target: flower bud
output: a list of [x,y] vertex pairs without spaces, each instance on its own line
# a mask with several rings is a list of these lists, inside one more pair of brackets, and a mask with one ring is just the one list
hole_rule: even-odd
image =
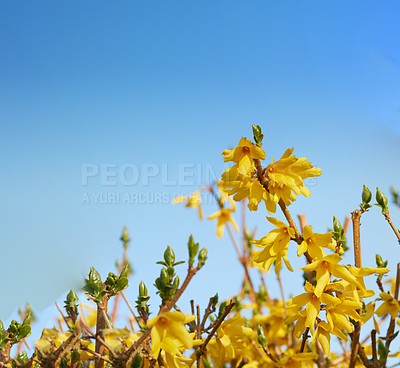
[[381,190],[377,187],[376,192],[376,198],[377,204],[381,207],[382,211],[382,214],[387,215],[385,214],[389,214],[389,209],[388,211],[387,205],[388,201],[386,197]]
[[144,297],[142,296],[147,296],[147,288],[143,281],[141,281],[139,285],[139,296]]
[[169,266],[173,266],[175,261],[175,256],[174,252],[170,246],[169,245],[164,253],[164,257],[165,263]]

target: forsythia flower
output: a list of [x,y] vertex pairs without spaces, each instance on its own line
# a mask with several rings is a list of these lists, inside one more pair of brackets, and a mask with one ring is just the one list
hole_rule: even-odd
[[208,217],[209,221],[210,220],[217,218],[217,234],[218,238],[221,238],[223,234],[224,230],[224,227],[229,221],[237,232],[239,231],[238,227],[235,221],[231,215],[231,213],[235,212],[236,209],[234,204],[232,208],[222,208],[218,211]]
[[258,247],[264,247],[264,250],[253,255],[252,260],[254,263],[259,264],[263,267],[267,272],[275,261],[275,272],[279,273],[281,266],[281,260],[283,259],[287,268],[291,271],[293,271],[287,256],[288,247],[291,239],[295,237],[295,232],[291,227],[272,217],[267,217],[267,220],[278,228],[271,231],[264,237],[257,241],[252,241],[252,244]]
[[[314,332],[314,325],[317,317],[320,311],[321,303],[335,306],[340,303],[340,300],[329,294],[324,293],[318,297],[315,293],[316,288],[313,285],[306,281],[304,288],[306,293],[301,294],[290,299],[286,303],[287,308],[292,309],[300,309],[306,304],[306,319],[304,322],[304,326],[310,328],[310,332]],[[287,324],[293,322],[296,318],[293,316],[287,320]]]
[[335,251],[336,242],[333,238],[331,232],[323,234],[315,234],[312,230],[312,226],[306,225],[303,230],[303,239],[302,243],[298,247],[297,254],[299,257],[307,251],[313,259],[317,260],[322,258],[327,255],[322,248],[324,247],[329,249]]
[[310,192],[303,183],[303,179],[310,177],[320,176],[322,171],[320,168],[314,168],[310,162],[308,162],[306,158],[297,158],[292,154],[294,149],[287,149],[278,161],[274,161],[266,168],[268,181],[268,186],[269,192],[273,195],[277,195],[287,206],[297,199],[294,194],[299,195],[303,194],[307,197],[310,196]]
[[243,326],[247,319],[241,317],[238,313],[236,315],[223,322],[217,332],[217,336],[209,342],[208,348],[215,360],[216,366],[222,367],[226,362],[230,362],[234,359],[239,360],[246,352],[246,343],[251,335],[253,335],[253,329]]
[[336,277],[341,278],[345,280],[350,283],[352,283],[364,291],[365,289],[363,286],[345,267],[338,264],[338,262],[342,259],[339,255],[335,253],[324,257],[300,269],[307,271],[316,271],[316,275],[317,283],[315,290],[315,294],[319,298],[330,281],[330,276],[332,275]]
[[276,367],[289,368],[297,368],[314,367],[314,359],[318,359],[318,354],[314,353],[294,353],[294,349],[290,349],[284,353],[286,354],[276,363]]
[[178,352],[180,347],[183,347],[190,350],[193,346],[193,338],[194,334],[190,334],[185,327],[185,324],[194,320],[196,316],[186,315],[181,312],[164,312],[153,318],[147,322],[147,327],[152,327],[151,334],[151,350],[154,357],[158,357],[160,350],[161,349],[174,356]]
[[389,313],[394,320],[398,315],[399,311],[399,305],[398,301],[393,298],[390,294],[384,292],[379,294],[381,298],[384,302],[375,312],[378,317],[380,317],[384,314]]
[[254,163],[253,158],[258,159],[265,160],[265,153],[263,149],[257,146],[253,145],[251,141],[243,137],[242,137],[237,147],[231,150],[223,150],[224,162],[232,161],[237,164],[238,171],[242,174],[246,176],[250,176],[255,167]]
[[200,191],[195,191],[189,196],[179,196],[173,199],[172,202],[174,204],[182,203],[184,202],[186,203],[185,207],[190,208],[197,208],[200,219],[204,218],[203,217],[202,209],[201,204],[201,198]]

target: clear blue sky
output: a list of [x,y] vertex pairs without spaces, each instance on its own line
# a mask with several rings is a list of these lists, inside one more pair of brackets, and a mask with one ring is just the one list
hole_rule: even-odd
[[[209,169],[219,175],[225,168],[221,156],[222,150],[234,146],[243,135],[251,139],[251,123],[260,124],[264,131],[266,156],[278,158],[286,148],[294,146],[296,155],[307,157],[323,169],[323,174],[310,188],[312,195],[308,200],[299,199],[292,207],[293,214],[307,213],[309,223],[320,233],[327,229],[334,214],[341,219],[359,204],[362,184],[387,191],[391,184],[400,187],[399,155],[400,151],[400,34],[398,30],[399,2],[339,1],[332,2],[310,1],[102,1],[21,1],[0,1],[0,166],[1,170],[0,221],[2,295],[0,318],[7,321],[14,309],[30,301],[39,314],[72,287],[77,289],[92,265],[104,274],[114,270],[114,261],[122,252],[119,239],[124,224],[131,232],[132,244],[129,255],[135,271],[128,294],[132,302],[137,296],[137,286],[142,278],[150,290],[160,268],[155,264],[168,244],[175,248],[178,259],[186,259],[186,240],[191,233],[209,251],[210,259],[189,290],[201,304],[218,291],[223,298],[231,297],[239,288],[242,273],[228,238],[215,239],[215,223],[198,221],[195,213],[168,203],[154,203],[153,196],[156,192],[168,201],[177,193],[189,193],[205,183]],[[374,266],[374,254],[378,251],[391,260],[390,267],[394,268],[400,252],[392,233],[375,208],[363,218],[363,260],[366,265]],[[248,216],[249,225],[258,224],[258,233],[263,236],[269,229],[262,212]],[[195,180],[185,186],[180,176],[186,163]],[[142,193],[140,203],[122,203],[122,197]],[[283,276],[289,283],[287,294],[297,289],[302,281],[290,283],[291,276],[285,271]],[[85,179],[88,168],[99,168],[99,175]],[[204,210],[208,214],[215,211],[215,205],[207,204]],[[107,203],[94,203],[93,196],[100,195]],[[145,172],[160,171],[146,182]],[[400,227],[400,218],[393,208],[393,220]],[[131,175],[136,168],[141,176],[136,182]],[[276,291],[275,278],[271,275],[271,288]],[[155,308],[160,301],[152,297],[151,304]],[[113,204],[110,195],[121,198]],[[183,280],[186,266],[180,266]],[[187,306],[188,296],[183,299],[182,306]]]

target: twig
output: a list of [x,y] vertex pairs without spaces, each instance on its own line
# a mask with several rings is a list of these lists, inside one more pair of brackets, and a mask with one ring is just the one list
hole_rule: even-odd
[[[277,279],[279,284],[281,295],[283,303],[284,306],[285,304],[285,297],[283,287],[282,281],[279,272],[277,275]],[[286,309],[285,310],[286,312]]]
[[110,364],[113,364],[113,362],[104,356],[100,354],[97,353],[89,348],[85,345],[81,344],[80,349],[86,351],[90,352],[91,354],[99,359],[101,359]]
[[400,235],[398,231],[395,227],[391,220],[390,215],[388,214],[384,214],[385,218],[388,222],[395,234],[398,240],[398,241],[400,245]]
[[57,301],[56,300],[55,304],[61,315],[68,328],[71,327],[68,325],[68,321],[67,319],[64,315],[62,310]]
[[221,317],[220,317],[212,330],[207,337],[205,341],[201,344],[199,349],[196,352],[196,357],[198,357],[202,356],[205,352],[206,347],[209,342],[213,336],[224,320],[233,308],[236,302],[232,301],[231,301],[229,305],[227,305],[224,312]]
[[131,305],[125,295],[123,291],[120,292],[120,293],[122,297],[126,303],[136,322],[138,324],[139,328],[141,327],[138,320],[136,315]]
[[[363,212],[362,210],[356,210],[352,212],[353,232],[354,254],[355,261],[355,265],[357,268],[361,268],[361,255],[360,232],[360,219]],[[353,332],[351,336],[352,340],[350,361],[349,368],[354,368],[356,364],[357,358],[357,354],[359,350],[359,346],[360,346],[359,342],[361,326],[361,322],[357,321]],[[361,310],[357,310],[358,314],[361,314]]]
[[298,217],[300,224],[300,228],[303,230],[306,225],[306,214],[299,214]]
[[300,353],[304,352],[305,345],[307,340],[309,336],[308,334],[310,329],[309,328],[308,326],[303,333],[302,336],[302,341],[300,349]]

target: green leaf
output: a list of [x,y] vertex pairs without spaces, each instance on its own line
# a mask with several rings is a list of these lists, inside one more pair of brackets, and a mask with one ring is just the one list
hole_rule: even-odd
[[199,243],[195,243],[192,235],[190,235],[188,243],[189,259],[189,264],[192,265],[197,254],[199,249]]
[[18,335],[17,335],[19,340],[20,340],[30,335],[31,331],[31,327],[28,325],[24,325],[26,324],[22,325],[21,326],[19,329]]
[[124,277],[120,278],[119,278],[116,284],[115,290],[114,288],[115,293],[117,293],[127,288],[128,286],[128,278]]
[[88,276],[89,278],[89,282],[97,284],[100,284],[102,282],[101,279],[100,275],[97,270],[93,267],[92,266]]
[[264,136],[263,135],[261,132],[261,127],[258,125],[253,124],[252,126],[254,141],[255,141],[257,146],[260,147],[262,146],[262,141]]
[[147,296],[148,290],[147,292],[147,288],[144,282],[142,280],[139,285],[139,296]]
[[28,360],[28,356],[26,352],[25,351],[21,351],[21,352],[17,354],[16,359],[17,359],[19,363],[24,364],[26,364]]

